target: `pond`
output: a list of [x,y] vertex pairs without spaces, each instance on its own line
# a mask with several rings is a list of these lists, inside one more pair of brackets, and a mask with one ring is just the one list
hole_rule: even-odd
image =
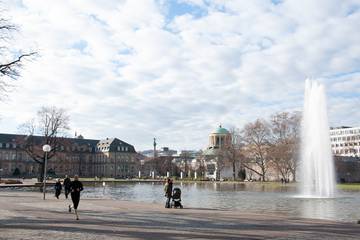
[[[360,191],[350,191],[338,190],[337,197],[329,199],[306,199],[297,197],[296,188],[294,185],[287,185],[252,183],[237,183],[215,182],[191,183],[180,183],[178,182],[173,185],[182,189],[182,203],[185,207],[192,208],[234,209],[249,213],[267,213],[282,214],[291,217],[299,217],[334,220],[338,221],[353,222],[360,219]],[[104,189],[101,183],[86,184],[83,196],[93,198],[107,198],[150,203],[165,204],[165,199],[163,191],[163,185],[160,183],[107,183]]]

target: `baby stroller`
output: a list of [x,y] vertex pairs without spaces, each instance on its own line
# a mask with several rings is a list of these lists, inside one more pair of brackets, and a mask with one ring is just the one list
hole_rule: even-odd
[[183,207],[181,203],[181,189],[179,188],[174,188],[173,191],[172,199],[172,203],[171,207],[178,208],[179,206],[182,210]]

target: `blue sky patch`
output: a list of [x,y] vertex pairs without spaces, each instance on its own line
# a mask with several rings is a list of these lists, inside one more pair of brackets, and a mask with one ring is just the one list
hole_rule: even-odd
[[76,42],[70,47],[76,49],[83,53],[84,53],[84,51],[88,45],[87,41],[83,40],[80,40]]
[[284,0],[271,0],[271,2],[275,5],[281,4],[283,1]]
[[188,14],[192,15],[195,18],[200,18],[207,15],[207,10],[199,6],[191,4],[176,0],[172,0],[168,1],[167,6],[168,9],[166,17],[168,22],[172,21],[175,17],[183,15]]

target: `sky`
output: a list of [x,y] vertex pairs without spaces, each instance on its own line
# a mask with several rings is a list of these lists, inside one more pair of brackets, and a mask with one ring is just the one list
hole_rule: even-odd
[[245,124],[260,118],[267,118],[277,112],[302,110],[305,78],[315,78],[326,86],[330,126],[350,125],[360,127],[360,0],[250,0],[59,0],[4,0],[1,14],[20,27],[10,44],[14,51],[38,51],[38,57],[25,63],[20,77],[14,83],[15,87],[5,101],[0,102],[0,133],[17,133],[19,125],[34,117],[40,106],[56,106],[66,109],[70,117],[70,136],[76,132],[87,138],[100,139],[108,137],[116,137],[134,145],[137,150],[152,149],[153,136],[157,138],[158,147],[168,146],[173,149],[204,149],[208,143],[208,134],[220,124],[227,128],[237,127],[241,129]]

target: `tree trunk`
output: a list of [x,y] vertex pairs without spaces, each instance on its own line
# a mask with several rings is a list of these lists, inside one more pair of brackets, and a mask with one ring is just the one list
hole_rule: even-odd
[[42,184],[44,177],[44,170],[45,166],[44,162],[38,164],[40,165],[40,166],[38,174],[38,182],[41,182]]
[[293,182],[296,182],[296,171],[293,171]]
[[235,161],[231,162],[233,163],[233,179],[235,182],[236,178],[236,166]]

